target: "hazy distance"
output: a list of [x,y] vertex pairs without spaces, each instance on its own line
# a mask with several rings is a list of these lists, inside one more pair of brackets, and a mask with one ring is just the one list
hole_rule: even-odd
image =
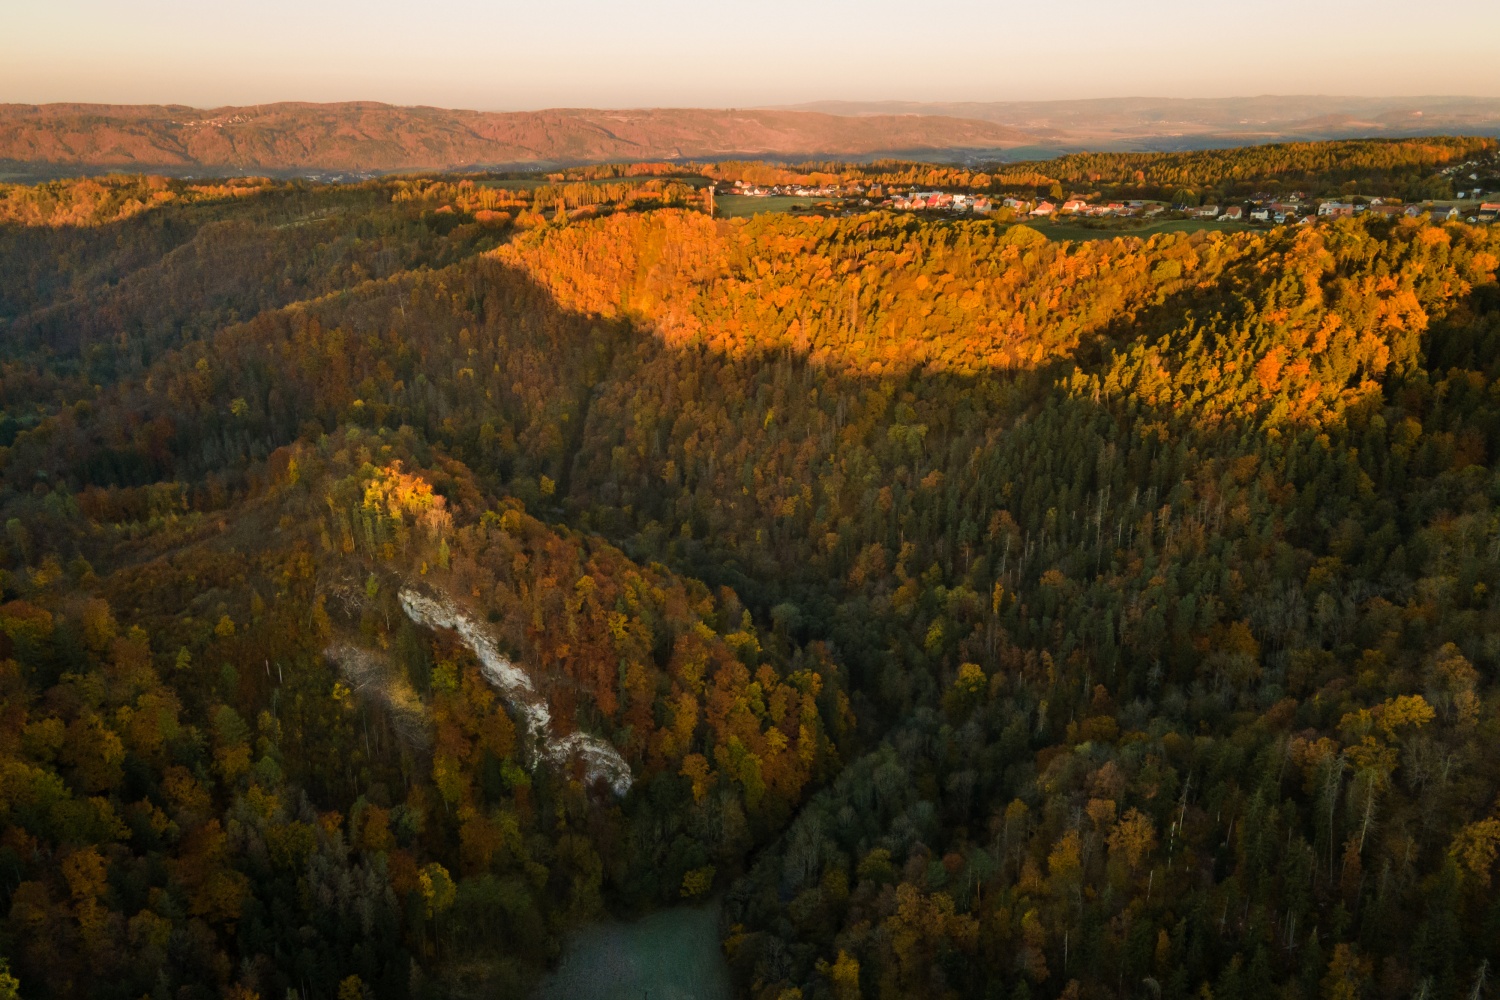
[[1263,0],[1226,6],[1159,0],[1129,5],[1083,0],[1066,8],[942,0],[917,6],[889,0],[720,4],[665,0],[647,6],[591,0],[558,0],[550,4],[456,0],[419,4],[389,0],[270,0],[251,9],[172,0],[130,5],[89,0],[10,4],[0,42],[0,102],[178,103],[202,108],[275,102],[369,100],[485,110],[528,110],[563,107],[751,107],[817,101],[1001,101],[1120,97],[1228,97],[1247,94],[1500,95],[1492,47],[1500,32],[1500,7],[1491,0],[1442,0],[1417,6],[1395,0]]

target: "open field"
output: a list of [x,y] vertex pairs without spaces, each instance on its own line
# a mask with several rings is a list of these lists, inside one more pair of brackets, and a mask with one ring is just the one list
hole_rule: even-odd
[[739,195],[720,195],[715,200],[715,215],[721,218],[747,217],[757,214],[772,212],[786,212],[796,208],[805,208],[813,206],[821,199],[807,197],[787,196],[755,197]]

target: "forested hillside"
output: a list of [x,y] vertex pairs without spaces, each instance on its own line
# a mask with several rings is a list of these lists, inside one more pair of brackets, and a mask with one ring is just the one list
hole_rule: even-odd
[[1028,132],[991,122],[934,115],[844,116],[793,110],[658,108],[610,110],[570,108],[520,112],[492,112],[354,102],[324,104],[287,102],[253,106],[204,109],[178,106],[58,104],[38,105],[0,104],[0,165],[25,172],[56,176],[102,169],[299,173],[306,171],[372,172],[473,169],[482,166],[563,164],[663,157],[708,159],[739,154],[771,156],[855,156],[921,150],[948,155],[967,150],[999,150],[1035,141]]
[[[719,896],[725,949],[742,995],[762,1000],[925,997],[1400,1000],[1483,997],[1500,954],[1500,604],[1500,285],[1500,230],[1354,217],[1316,226],[1061,243],[1024,226],[880,214],[710,219],[685,184],[622,169],[617,176],[488,185],[457,177],[326,186],[110,179],[0,193],[0,521],[0,950],[21,997],[413,997],[521,995],[583,920]],[[1287,174],[1340,185],[1356,160],[1313,148]],[[1219,154],[1179,169],[1264,177],[1267,154]],[[1429,183],[1448,159],[1388,160],[1400,182]],[[610,753],[630,772],[619,788],[598,776]]]
[[[1245,197],[1255,192],[1287,196],[1299,191],[1316,196],[1354,193],[1415,200],[1452,197],[1455,171],[1464,163],[1484,159],[1483,178],[1490,184],[1500,180],[1493,159],[1498,143],[1491,137],[1433,137],[1418,139],[1365,140],[1307,143],[1276,143],[1240,149],[1181,152],[1102,152],[1065,154],[1052,159],[968,167],[888,160],[856,165],[827,162],[772,164],[760,162],[723,162],[708,167],[710,176],[764,184],[862,182],[896,187],[915,186],[1003,192],[1038,192],[1060,197],[1066,192],[1102,191],[1113,197],[1140,197],[1168,199]],[[570,169],[569,174],[587,175],[599,167]]]

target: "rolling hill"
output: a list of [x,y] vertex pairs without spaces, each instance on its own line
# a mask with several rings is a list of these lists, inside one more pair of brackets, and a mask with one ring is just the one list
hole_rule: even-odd
[[1435,96],[1405,97],[1266,96],[1194,99],[1139,97],[1047,101],[945,102],[877,101],[868,102],[828,101],[808,103],[787,108],[841,115],[941,115],[991,122],[1027,132],[1045,144],[1097,150],[1145,150],[1164,151],[1280,141],[1449,134],[1500,134],[1500,98]]
[[310,171],[388,172],[671,158],[775,157],[824,155],[845,157],[904,152],[992,151],[1036,142],[1026,132],[994,123],[930,115],[836,115],[806,111],[673,109],[609,110],[566,109],[510,113],[466,111],[366,103],[323,104],[287,103],[202,110],[182,106],[0,105],[0,160],[22,173],[77,173],[79,168],[146,170],[180,173],[206,170],[275,173]]

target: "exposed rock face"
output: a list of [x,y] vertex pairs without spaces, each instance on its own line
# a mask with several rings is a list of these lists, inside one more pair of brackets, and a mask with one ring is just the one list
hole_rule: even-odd
[[550,710],[528,675],[501,654],[488,630],[443,597],[422,594],[406,587],[398,595],[403,609],[414,622],[430,627],[440,627],[454,631],[479,659],[484,676],[514,710],[520,715],[536,749],[537,758],[562,767],[575,760],[582,762],[587,783],[602,781],[618,796],[624,796],[630,789],[633,779],[629,765],[608,742],[598,737],[576,732],[562,737],[554,734]]

